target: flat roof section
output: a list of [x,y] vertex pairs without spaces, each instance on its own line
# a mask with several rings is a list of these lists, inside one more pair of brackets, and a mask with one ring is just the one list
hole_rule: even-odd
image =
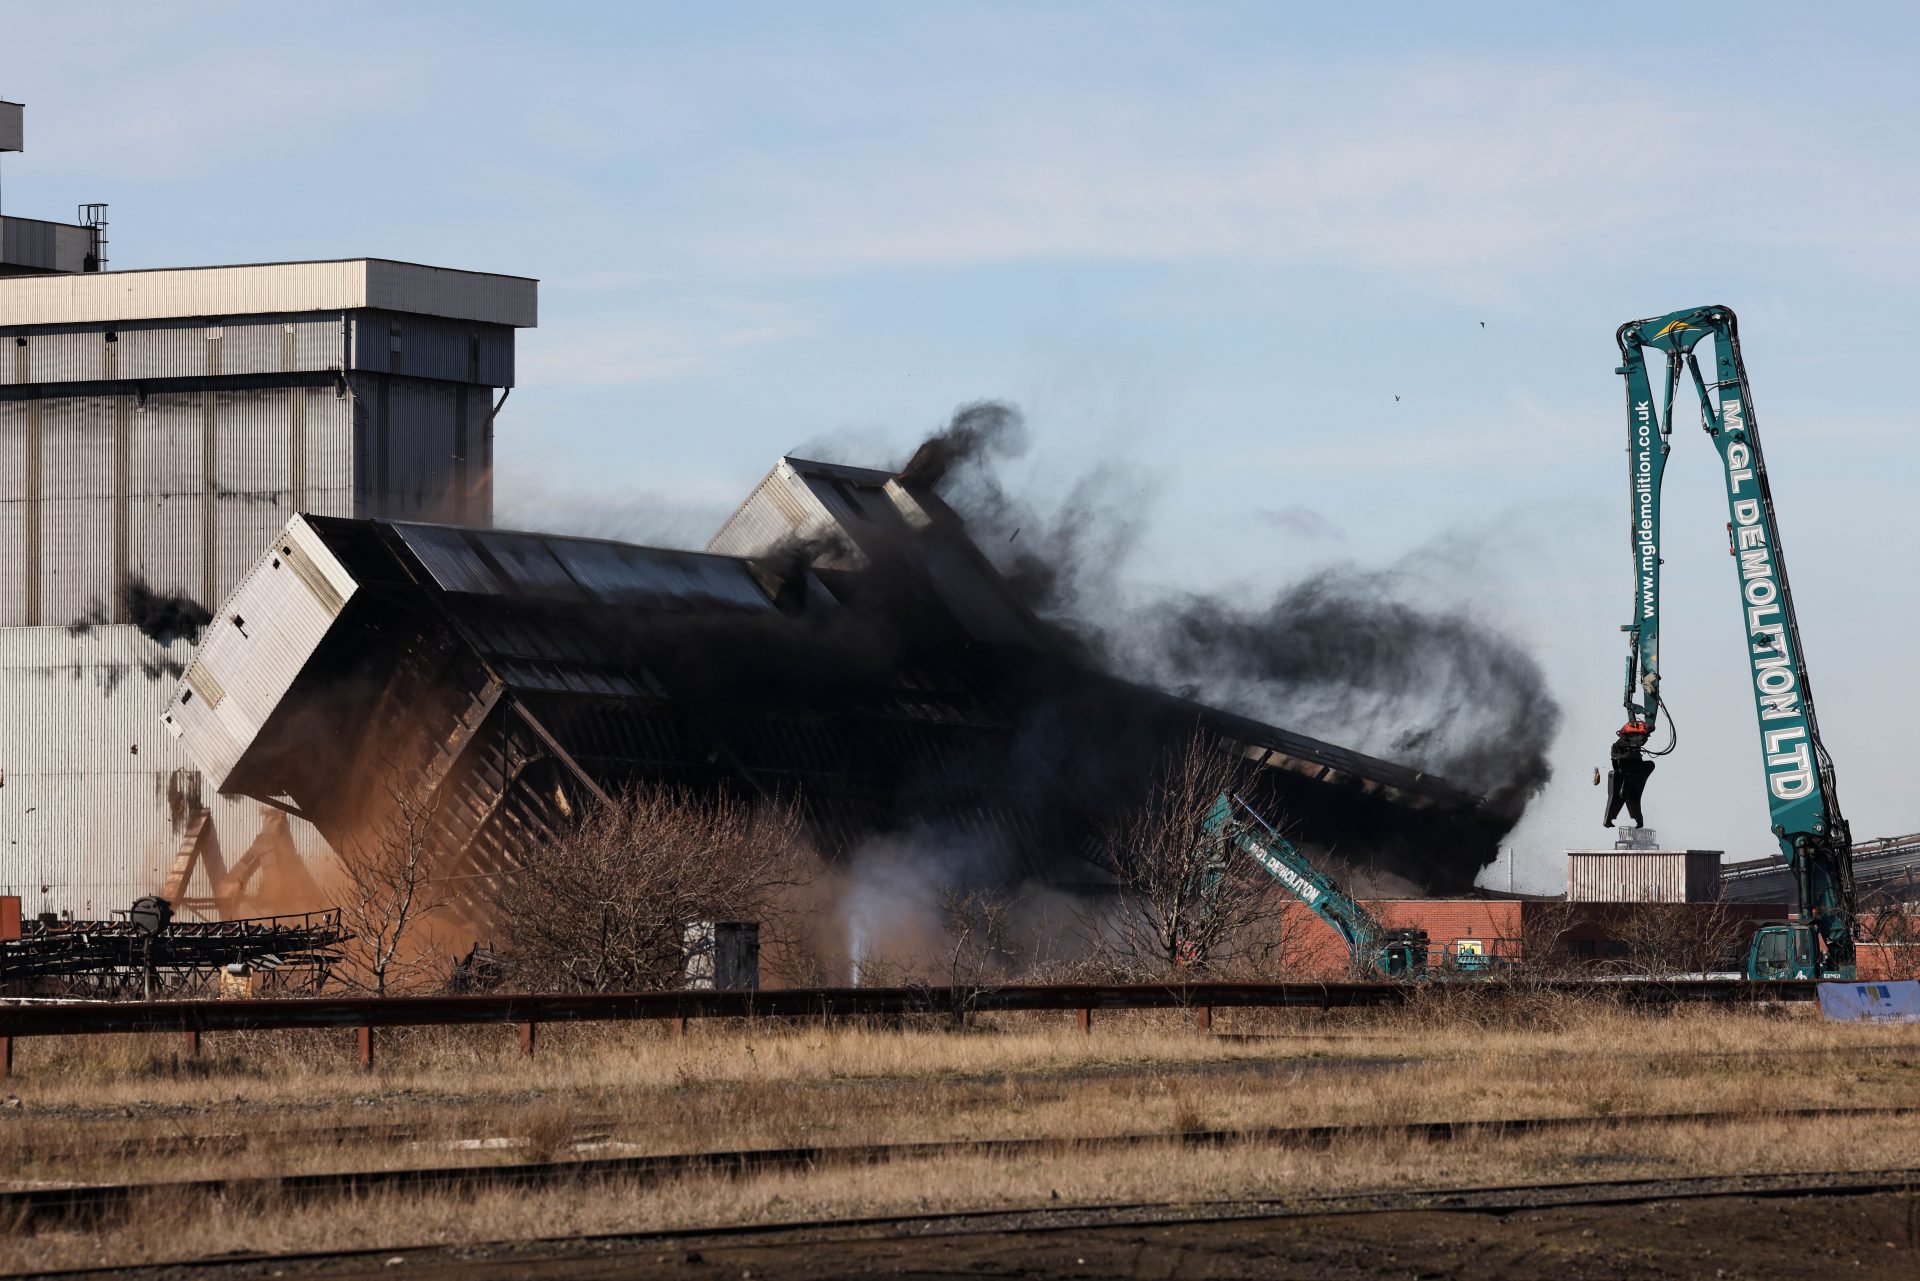
[[537,325],[537,281],[529,278],[457,270],[372,258],[342,260],[108,272],[0,280],[0,326],[74,325],[146,320],[376,309],[524,328]]

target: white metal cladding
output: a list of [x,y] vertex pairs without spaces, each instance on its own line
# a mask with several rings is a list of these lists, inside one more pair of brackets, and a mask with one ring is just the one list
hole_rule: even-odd
[[0,279],[0,318],[12,326],[96,324],[154,319],[269,315],[379,309],[522,328],[537,324],[537,282],[531,279],[461,271],[374,259],[247,265]]
[[[123,577],[137,575],[157,592],[216,602],[252,562],[260,546],[296,511],[346,516],[354,515],[352,403],[325,386],[155,393],[141,402],[130,396],[52,397],[0,405],[0,626],[64,625],[101,604],[112,621]],[[401,396],[388,435],[399,440],[400,470],[388,480],[396,503],[440,515],[450,507],[447,491],[454,483],[452,391],[437,395]],[[491,510],[482,495],[471,498],[461,513],[467,520],[487,520]]]
[[[4,689],[7,713],[0,723],[0,892],[20,892],[25,911],[71,911],[78,917],[99,917],[161,887],[182,836],[169,803],[169,786],[182,787],[175,771],[192,772],[193,765],[159,720],[189,647],[182,641],[163,648],[131,627],[96,627],[80,635],[50,628],[0,628],[0,689]],[[237,859],[260,830],[262,808],[253,800],[219,798],[203,787],[227,861]],[[311,862],[325,856],[325,845],[307,824],[293,822],[296,846]],[[205,896],[211,890],[199,876],[189,892]]]
[[820,503],[816,495],[785,458],[763,480],[707,544],[706,552],[734,556],[757,556],[791,537],[817,537],[833,527],[833,518]]
[[224,788],[244,753],[358,586],[305,519],[295,516],[279,532],[215,614],[163,713],[164,722],[216,790]]
[[1653,902],[1674,903],[1711,901],[1718,897],[1721,851],[1707,850],[1568,851],[1568,900],[1575,902]]
[[[821,566],[858,568],[865,560],[859,549],[880,540],[891,542],[906,532],[905,520],[893,499],[880,487],[890,476],[884,471],[784,458],[706,546],[710,552],[742,556],[759,554],[791,537],[818,538],[830,530],[839,532],[850,552],[818,559]],[[1010,601],[999,577],[984,572],[969,550],[972,544],[932,538],[919,542],[928,583],[961,626],[975,639],[990,643],[1029,644],[1034,638],[1030,621]]]
[[99,322],[87,325],[34,328],[14,327],[0,311],[0,341],[12,351],[0,349],[0,385],[178,378],[294,372],[322,373],[340,369],[346,359],[343,314],[250,317],[132,322]]

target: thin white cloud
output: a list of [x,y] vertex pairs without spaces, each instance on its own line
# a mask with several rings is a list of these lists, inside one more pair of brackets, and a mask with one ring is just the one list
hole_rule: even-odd
[[1344,264],[1378,271],[1465,272],[1490,265],[1532,262],[1611,227],[1659,228],[1670,216],[1661,195],[1624,177],[1673,158],[1659,140],[1683,131],[1672,103],[1610,83],[1544,76],[1498,64],[1395,75],[1376,66],[1265,78],[1178,97],[1080,85],[1026,92],[952,111],[946,102],[909,114],[895,129],[860,141],[721,155],[704,178],[709,210],[739,211],[678,232],[701,258],[779,274],[823,274],[880,267],[947,267],[1036,258]]
[[[639,317],[625,311],[611,318],[567,310],[522,337],[521,371],[523,380],[552,386],[605,387],[672,380],[710,372],[728,361],[730,351],[792,341],[812,333],[816,324],[808,310],[776,301],[723,297],[651,298]],[[549,305],[549,317],[559,311]]]

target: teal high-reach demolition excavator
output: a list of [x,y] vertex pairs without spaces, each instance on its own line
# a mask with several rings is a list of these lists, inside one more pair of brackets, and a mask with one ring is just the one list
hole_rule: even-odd
[[[1660,686],[1660,495],[1673,424],[1674,397],[1684,365],[1698,393],[1704,428],[1721,456],[1730,515],[1730,551],[1735,558],[1773,832],[1798,886],[1798,921],[1764,926],[1754,936],[1748,960],[1748,978],[1854,977],[1856,920],[1850,829],[1840,810],[1832,764],[1821,742],[1734,314],[1726,307],[1703,307],[1621,325],[1617,333],[1627,397],[1633,552],[1637,583],[1626,673],[1627,729],[1650,735],[1664,706]],[[1657,408],[1647,369],[1646,349],[1665,352],[1664,402]],[[1711,335],[1717,365],[1711,382],[1703,375],[1695,348]]]

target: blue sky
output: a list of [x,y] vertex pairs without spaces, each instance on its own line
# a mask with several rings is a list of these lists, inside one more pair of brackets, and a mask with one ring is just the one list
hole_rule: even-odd
[[[0,3],[0,95],[28,102],[28,154],[4,162],[8,211],[60,218],[82,199],[111,201],[114,267],[376,255],[541,277],[542,326],[523,337],[520,382],[499,427],[501,519],[697,543],[781,451],[822,442],[847,455],[897,455],[965,399],[1004,396],[1026,409],[1038,443],[1011,478],[1041,502],[1095,461],[1121,465],[1150,520],[1127,584],[1267,591],[1329,561],[1417,566],[1424,598],[1469,609],[1519,636],[1539,655],[1566,710],[1553,787],[1515,838],[1517,885],[1557,890],[1564,848],[1601,839],[1590,775],[1619,719],[1620,634],[1630,601],[1622,404],[1611,334],[1621,320],[1713,301],[1739,310],[1822,721],[1858,835],[1920,829],[1912,776],[1920,697],[1905,670],[1917,613],[1903,530],[1920,450],[1899,377],[1919,325],[1914,10],[1865,3],[1834,21],[1793,5],[1693,11],[1658,26],[1563,5],[353,5],[91,5],[85,10]],[[1770,848],[1713,452],[1685,421],[1668,478],[1666,687],[1684,737],[1650,786],[1650,814],[1664,838],[1755,857]]]

